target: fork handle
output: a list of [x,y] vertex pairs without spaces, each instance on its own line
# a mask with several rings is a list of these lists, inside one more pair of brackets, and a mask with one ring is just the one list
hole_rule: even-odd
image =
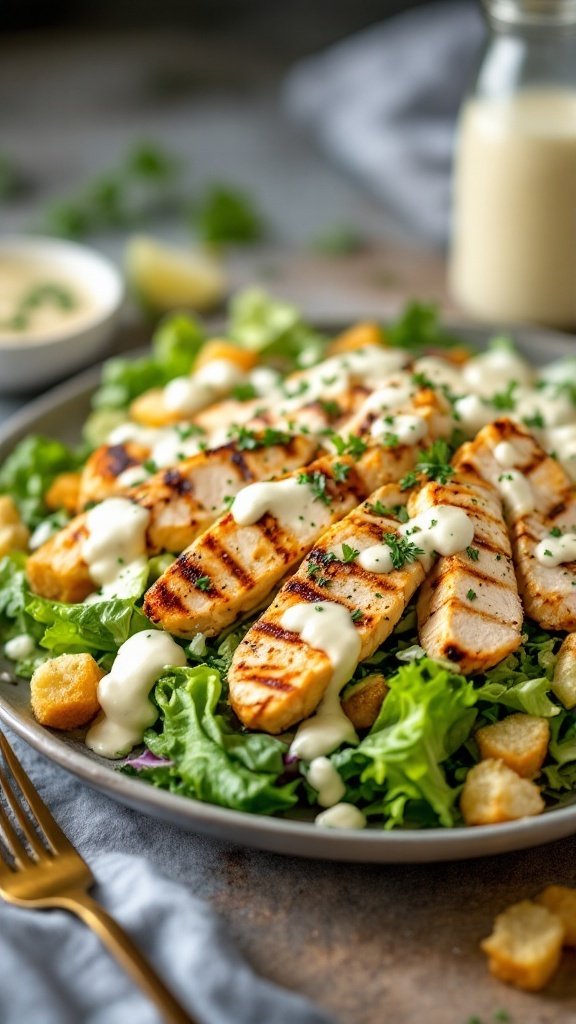
[[196,1024],[165,985],[149,962],[140,951],[128,935],[97,901],[83,891],[66,895],[58,901],[59,905],[75,914],[98,935],[103,943],[124,969],[157,1006],[167,1024]]

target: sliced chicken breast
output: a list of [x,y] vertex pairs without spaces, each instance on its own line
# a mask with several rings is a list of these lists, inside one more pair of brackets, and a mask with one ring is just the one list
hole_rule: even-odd
[[99,446],[89,457],[84,466],[81,476],[78,511],[93,503],[102,501],[109,497],[124,493],[128,488],[122,485],[121,478],[127,471],[141,466],[150,455],[150,449],[134,441],[130,441],[120,444]]
[[297,634],[283,628],[281,619],[290,607],[304,602],[310,604],[310,615],[316,614],[314,606],[325,601],[334,602],[346,608],[352,615],[361,641],[359,660],[363,660],[375,651],[393,630],[413,594],[426,573],[420,561],[413,561],[397,571],[377,574],[363,569],[357,558],[344,557],[352,551],[360,552],[380,542],[384,533],[395,533],[399,524],[394,517],[374,514],[374,504],[395,505],[404,500],[394,484],[377,489],[369,499],[324,533],[316,543],[296,574],[285,583],[272,604],[253,625],[236,650],[228,676],[231,705],[244,725],[251,729],[280,733],[312,714],[324,695],[333,673],[333,667],[327,654],[311,647]]
[[418,597],[417,607],[420,644],[431,658],[453,661],[459,671],[466,673],[483,671],[499,662],[520,645],[523,614],[513,567],[511,548],[500,498],[495,488],[476,473],[460,471],[447,484],[431,483],[414,497],[412,508],[419,513],[435,505],[454,506],[463,509],[474,524],[474,538],[466,551],[439,558],[424,582]]
[[482,429],[474,440],[462,446],[453,462],[459,469],[476,471],[504,493],[504,501],[511,538],[518,585],[526,614],[546,629],[573,631],[576,627],[576,562],[567,562],[556,566],[543,564],[536,556],[536,549],[540,542],[557,534],[576,531],[576,490],[569,476],[557,460],[548,455],[528,431],[505,418]]
[[[176,467],[161,471],[139,486],[129,490],[125,495],[151,513],[147,533],[147,550],[150,555],[163,551],[177,553],[213,523],[226,505],[226,498],[235,496],[247,483],[281,475],[309,461],[318,446],[312,437],[296,436],[285,443],[245,451],[234,442],[209,452],[204,452],[183,461]],[[33,591],[51,599],[70,602],[82,601],[95,587],[82,556],[82,547],[87,534],[86,513],[74,519],[30,556],[27,565],[28,578]]]

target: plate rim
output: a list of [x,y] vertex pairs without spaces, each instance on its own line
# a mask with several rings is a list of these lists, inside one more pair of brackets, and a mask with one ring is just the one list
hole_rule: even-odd
[[[353,830],[320,829],[312,824],[270,815],[258,815],[227,808],[171,793],[127,775],[74,747],[66,738],[27,717],[9,698],[6,688],[16,684],[2,681],[0,693],[0,720],[37,751],[87,784],[119,802],[150,815],[168,820],[185,828],[211,834],[221,839],[289,855],[347,861],[391,863],[404,862],[433,862],[466,859],[512,851],[543,844],[576,833],[576,803],[551,810],[541,816],[476,828],[464,827],[397,831],[381,829]],[[42,393],[12,415],[0,427],[0,449],[16,443],[24,435],[33,431],[35,423],[43,416],[54,414],[67,403],[88,402],[100,378],[103,362]],[[573,336],[553,331],[515,328],[520,349],[524,340],[552,342],[558,356],[575,353]],[[481,338],[495,333],[488,326],[450,324],[451,328]],[[137,358],[141,350],[130,350],[127,358]]]

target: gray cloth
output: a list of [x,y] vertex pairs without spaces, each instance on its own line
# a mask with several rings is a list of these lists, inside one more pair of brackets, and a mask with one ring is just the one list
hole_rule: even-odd
[[[92,791],[38,755],[7,731],[8,738],[42,795],[61,824],[89,862],[98,882],[93,894],[129,932],[179,998],[201,1024],[329,1024],[332,1019],[305,1000],[258,977],[240,956],[218,916],[182,882],[168,879],[158,865],[175,877],[194,878],[195,861],[211,855],[216,844],[133,812]],[[60,911],[32,912],[0,903],[0,1022],[13,1024],[159,1024],[159,1015],[102,948],[98,939],[75,917]]]
[[460,103],[473,77],[484,32],[479,11],[472,3],[442,2],[408,12],[330,48],[326,53],[301,61],[289,75],[285,88],[285,104],[292,117],[309,130],[327,153],[385,203],[411,233],[428,241],[445,242],[449,232],[450,180],[455,124]]

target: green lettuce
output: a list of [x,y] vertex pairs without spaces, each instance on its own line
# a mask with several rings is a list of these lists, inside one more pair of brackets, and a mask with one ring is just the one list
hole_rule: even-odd
[[[438,307],[431,303],[409,302],[396,321],[383,327],[384,334],[392,346],[410,351],[416,351],[440,348],[447,348],[462,344],[461,339],[444,328],[439,313]],[[470,347],[467,342],[465,347]]]
[[405,824],[430,824],[435,820],[446,826],[454,825],[455,819],[454,802],[459,790],[448,781],[442,765],[468,738],[476,717],[476,695],[471,683],[442,664],[425,658],[403,665],[388,681],[389,691],[377,719],[369,733],[356,748],[345,748],[330,758],[348,786],[346,799],[361,804],[367,816],[384,819],[386,829]]
[[135,398],[151,388],[164,386],[172,379],[189,373],[205,339],[205,333],[197,320],[187,314],[174,313],[162,321],[155,333],[152,342],[152,356],[137,358],[115,358],[107,361],[103,369],[101,385],[91,400],[95,409],[126,409]]
[[18,507],[22,518],[28,527],[35,528],[48,514],[44,499],[44,495],[57,476],[62,473],[78,469],[85,454],[74,450],[61,442],[38,435],[32,435],[20,442],[0,467],[0,493],[11,495]]
[[50,652],[51,656],[67,653],[88,652],[96,656],[110,652],[115,654],[120,646],[132,635],[143,630],[153,628],[150,622],[135,605],[133,598],[116,598],[91,601],[87,603],[69,604],[52,601],[31,593],[25,607],[26,614],[35,622],[45,627],[39,645]]
[[251,288],[237,293],[232,300],[230,307],[230,336],[241,346],[262,353],[263,357],[283,364],[286,369],[292,366],[309,366],[321,359],[325,353],[326,339],[303,320],[297,307],[284,301],[275,299],[261,289]]
[[207,802],[239,810],[267,814],[289,809],[298,801],[295,792],[300,780],[282,782],[286,745],[276,738],[263,734],[244,734],[223,715],[225,705],[219,708],[222,690],[219,672],[205,665],[192,668],[172,669],[159,680],[154,691],[154,698],[160,710],[160,717],[156,727],[145,734],[144,741],[149,750],[158,757],[168,759],[169,765],[140,769],[138,775],[159,786]]
[[557,655],[562,642],[562,636],[545,632],[527,620],[525,624],[526,631],[522,646],[492,669],[485,673],[482,682],[476,689],[478,700],[491,706],[493,712],[485,711],[486,717],[497,717],[498,708],[494,709],[495,704],[534,715],[552,718],[560,713],[561,709],[553,699],[551,684]]

